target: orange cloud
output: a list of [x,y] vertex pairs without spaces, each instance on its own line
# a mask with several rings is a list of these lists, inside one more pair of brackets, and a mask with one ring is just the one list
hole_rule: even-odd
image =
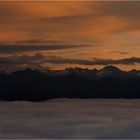
[[[138,36],[140,35],[140,2],[111,2],[77,1],[61,2],[57,1],[27,2],[8,2],[0,1],[0,42],[5,43],[13,43],[19,42],[23,40],[27,40],[26,47],[28,47],[28,40],[36,40],[39,42],[43,41],[43,43],[48,40],[52,40],[60,42],[65,42],[67,47],[71,45],[80,46],[82,43],[86,47],[76,47],[65,49],[36,50],[46,54],[47,52],[60,57],[64,57],[66,56],[76,58],[87,58],[87,59],[96,57],[108,59],[121,59],[125,57],[140,56],[140,51],[139,47],[140,43]],[[29,52],[24,51],[25,54]],[[90,45],[91,47],[87,47]]]

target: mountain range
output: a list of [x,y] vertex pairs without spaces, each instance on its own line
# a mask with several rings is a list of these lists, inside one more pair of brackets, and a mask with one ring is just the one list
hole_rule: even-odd
[[118,68],[114,66],[110,65],[98,70],[96,69],[84,69],[76,67],[74,68],[67,68],[64,70],[46,70],[42,68],[43,69],[39,68],[41,69],[36,69],[28,68],[24,70],[13,72],[12,75],[21,74],[32,73],[30,74],[37,73],[35,74],[39,73],[45,76],[63,76],[74,75],[76,76],[85,78],[90,79],[95,79],[108,77],[123,78],[136,78],[140,77],[140,70],[136,70],[134,69],[130,71],[125,71],[121,70]]
[[39,69],[41,70],[33,69],[29,68],[24,70],[14,72],[10,74],[2,73],[0,75],[0,100],[11,101],[23,100],[30,101],[42,101],[50,99],[59,98],[140,98],[140,70],[123,71],[113,66],[107,66],[99,70],[95,69],[91,70],[89,69],[73,68],[69,68],[64,70],[47,70]]

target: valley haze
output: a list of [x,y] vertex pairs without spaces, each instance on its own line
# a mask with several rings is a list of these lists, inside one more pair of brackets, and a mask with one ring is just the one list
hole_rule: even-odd
[[3,139],[47,139],[139,139],[140,137],[139,128],[140,130],[140,109],[139,111],[140,105],[140,99],[135,100],[119,99],[114,100],[110,99],[54,99],[56,100],[51,100],[44,102],[37,102],[39,103],[31,102],[17,102],[19,101],[13,102],[0,102],[0,113],[1,111],[0,120],[0,138]]

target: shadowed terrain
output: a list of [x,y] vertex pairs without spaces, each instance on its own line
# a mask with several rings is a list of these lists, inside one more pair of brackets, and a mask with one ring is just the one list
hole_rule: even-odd
[[64,71],[58,72],[51,71],[45,72],[41,72],[38,70],[27,69],[22,71],[18,71],[11,74],[1,74],[0,77],[0,100],[23,100],[36,101],[40,101],[57,98],[140,98],[140,87],[139,89],[140,82],[140,78],[137,71],[124,72],[115,67],[111,66],[108,66],[100,70],[89,70],[74,68],[76,69],[68,69]]

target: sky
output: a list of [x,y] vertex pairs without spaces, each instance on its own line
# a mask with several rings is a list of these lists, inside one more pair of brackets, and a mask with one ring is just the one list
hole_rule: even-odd
[[102,2],[92,1],[52,1],[32,2],[26,1],[19,2],[1,1],[0,6],[0,70],[15,70],[27,67],[39,66],[51,69],[64,69],[68,67],[97,68],[101,68],[107,65],[114,65],[125,70],[136,69],[140,69],[140,1],[106,1]]

